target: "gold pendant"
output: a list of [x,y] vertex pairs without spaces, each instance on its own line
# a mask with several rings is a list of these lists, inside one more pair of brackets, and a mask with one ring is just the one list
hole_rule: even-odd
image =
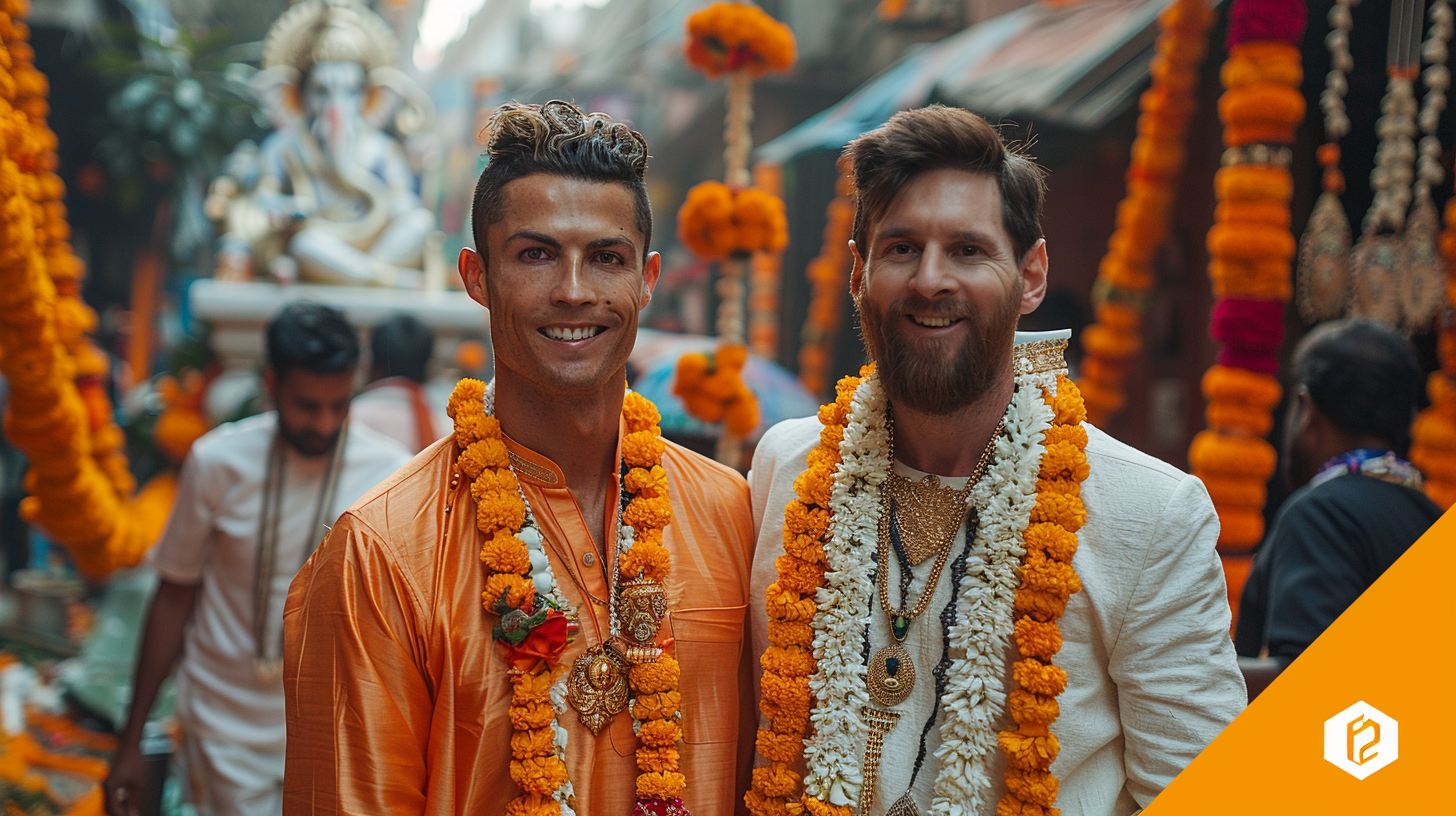
[[909,653],[899,643],[888,645],[874,654],[868,666],[867,677],[868,690],[873,698],[882,705],[889,707],[894,706],[905,700],[913,689],[915,681],[915,670]]
[[886,816],[919,816],[918,809],[908,790],[904,795],[894,802],[886,812]]
[[624,583],[619,591],[618,618],[620,622],[620,630],[624,636],[637,644],[646,645],[653,643],[662,619],[666,613],[666,602],[664,588],[660,582],[638,578]]
[[902,540],[906,556],[912,565],[918,565],[936,554],[953,539],[965,520],[967,511],[966,500],[970,490],[942,487],[938,476],[932,474],[917,483],[892,472],[882,486],[894,505],[896,522],[903,533]]
[[601,645],[590,647],[575,663],[567,679],[567,695],[570,705],[577,711],[580,722],[596,735],[619,713],[625,708],[628,700],[628,687],[625,671],[614,653]]

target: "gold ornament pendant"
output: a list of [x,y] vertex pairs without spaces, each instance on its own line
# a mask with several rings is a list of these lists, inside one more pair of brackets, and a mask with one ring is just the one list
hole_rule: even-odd
[[964,522],[967,512],[966,499],[975,480],[962,489],[942,487],[938,475],[928,475],[920,481],[913,481],[892,472],[885,481],[883,488],[893,505],[896,521],[904,535],[902,541],[906,556],[912,565],[918,565],[936,554],[952,540]]
[[914,666],[908,651],[897,642],[881,649],[871,658],[867,673],[867,686],[872,697],[882,705],[889,707],[895,706],[907,698],[913,689],[916,675]]
[[919,816],[919,811],[908,790],[904,795],[894,802],[886,812],[886,816]]
[[628,700],[628,686],[625,671],[614,652],[601,645],[590,647],[574,664],[567,680],[567,700],[578,713],[579,720],[596,736],[613,718],[625,708]]
[[660,582],[643,579],[637,579],[623,583],[618,596],[619,604],[618,617],[622,634],[629,640],[641,645],[653,644],[661,621],[666,614],[666,601],[664,589]]

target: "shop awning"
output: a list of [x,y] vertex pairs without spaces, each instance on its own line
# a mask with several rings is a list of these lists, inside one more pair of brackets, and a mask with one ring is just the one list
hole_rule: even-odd
[[947,38],[913,52],[833,106],[763,146],[755,154],[760,161],[781,162],[810,151],[837,150],[853,138],[885,122],[894,112],[933,102],[959,105],[995,120],[1012,116],[1032,124],[1052,124],[1080,130],[1096,130],[1131,105],[1146,82],[1157,33],[1156,16],[1174,0],[1082,0],[1074,3],[1042,1],[976,24]]

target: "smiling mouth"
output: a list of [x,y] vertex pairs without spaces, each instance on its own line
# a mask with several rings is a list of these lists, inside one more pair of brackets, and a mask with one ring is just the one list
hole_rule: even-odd
[[960,321],[961,318],[942,317],[907,315],[911,321],[921,326],[931,328],[941,328],[948,327]]
[[604,326],[573,327],[545,327],[538,330],[546,337],[553,340],[565,342],[571,342],[585,340],[595,336],[606,330]]

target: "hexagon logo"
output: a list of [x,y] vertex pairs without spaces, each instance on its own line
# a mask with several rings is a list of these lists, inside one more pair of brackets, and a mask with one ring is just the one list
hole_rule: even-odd
[[1325,759],[1361,781],[1398,759],[1398,722],[1361,700],[1324,722],[1324,755]]

